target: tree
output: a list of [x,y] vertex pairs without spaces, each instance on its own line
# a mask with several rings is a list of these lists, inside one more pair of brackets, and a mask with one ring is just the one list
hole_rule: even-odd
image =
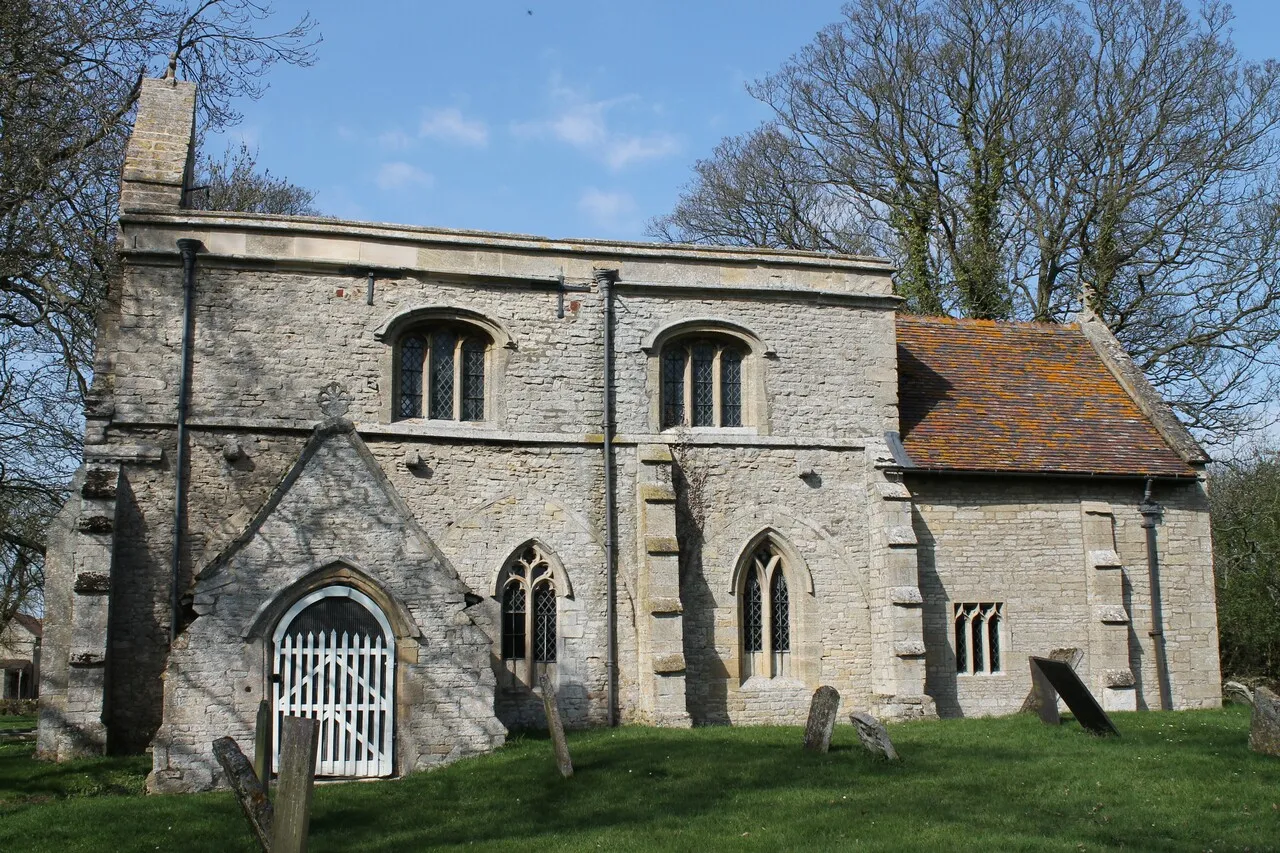
[[1209,438],[1228,437],[1248,423],[1276,376],[1280,318],[1280,210],[1275,199],[1280,176],[1280,65],[1243,62],[1230,41],[1230,7],[1211,0],[1192,16],[1179,0],[852,0],[843,15],[776,73],[748,88],[775,112],[764,128],[727,140],[703,161],[672,212],[650,224],[653,234],[669,240],[886,254],[900,266],[894,284],[911,311],[999,319],[1066,321],[1087,299],[1187,423]]
[[274,176],[266,169],[259,171],[257,161],[257,152],[241,141],[238,147],[228,147],[218,160],[202,154],[197,160],[196,204],[200,209],[281,215],[316,216],[321,212],[313,205],[315,193],[281,178]]
[[310,64],[318,38],[309,16],[280,31],[265,30],[271,7],[254,0],[7,0],[0,4],[0,630],[16,610],[40,606],[33,596],[42,577],[44,525],[60,505],[79,456],[81,401],[91,379],[94,312],[117,270],[114,250],[119,174],[142,76],[166,72],[199,83],[199,106],[202,129],[215,130],[237,122],[236,99],[261,95],[266,74],[275,63]]
[[1215,582],[1217,598],[1221,661],[1224,674],[1280,679],[1280,453],[1273,449],[1261,449],[1237,462],[1215,466],[1210,494],[1212,508]]

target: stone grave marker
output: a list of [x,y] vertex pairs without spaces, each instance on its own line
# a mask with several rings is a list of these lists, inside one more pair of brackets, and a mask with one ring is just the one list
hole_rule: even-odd
[[1249,745],[1253,751],[1272,756],[1280,756],[1280,696],[1260,684],[1253,692],[1253,709],[1250,726]]
[[250,828],[263,851],[270,853],[271,847],[270,841],[273,818],[273,807],[251,764],[233,738],[223,737],[212,742],[213,755],[226,774],[228,783],[249,824]]
[[1246,685],[1236,681],[1226,681],[1223,686],[1223,695],[1225,699],[1241,704],[1246,704],[1252,707],[1254,704],[1254,698],[1252,693]]
[[319,735],[319,723],[317,719],[288,716],[283,718],[280,731],[280,745],[279,774],[271,837],[271,853],[305,853],[308,844],[309,826]]
[[860,741],[864,748],[869,752],[888,761],[898,761],[899,757],[882,723],[875,717],[868,713],[855,711],[850,715],[850,719],[856,730]]
[[539,683],[542,692],[545,714],[549,730],[553,743],[557,766],[562,776],[569,779],[573,774],[573,766],[558,708],[555,689],[545,671],[539,678]]
[[[1084,656],[1083,650],[1078,648],[1059,648],[1051,651],[1047,657],[1051,660],[1067,662],[1073,670],[1078,667]],[[1031,712],[1040,713],[1044,704],[1044,700],[1038,688],[1039,683],[1033,675],[1031,689],[1020,708],[1020,712]]]
[[1079,723],[1094,734],[1119,736],[1119,732],[1069,663],[1031,655],[1029,659],[1034,691],[1038,689],[1045,698],[1040,707],[1040,718],[1048,724],[1056,724],[1060,721],[1057,708],[1056,696],[1060,695]]
[[828,752],[835,724],[841,696],[835,688],[828,686],[822,686],[817,689],[812,697],[810,710],[804,736],[804,749],[824,754]]

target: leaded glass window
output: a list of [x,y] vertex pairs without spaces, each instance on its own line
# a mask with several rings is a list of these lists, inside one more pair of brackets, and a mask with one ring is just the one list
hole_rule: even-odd
[[772,644],[774,652],[785,652],[790,650],[790,613],[787,583],[783,571],[775,570],[771,586]]
[[400,340],[395,415],[397,419],[426,417],[430,419],[480,421],[485,417],[486,374],[489,342],[465,326],[444,324],[414,331]]
[[425,341],[421,336],[413,335],[403,341],[401,347],[400,380],[400,391],[398,407],[398,418],[414,418],[421,417],[422,409],[423,369],[426,350]]
[[558,621],[558,605],[555,572],[548,557],[537,544],[529,544],[510,559],[504,572],[502,611],[502,657],[517,680],[532,687],[537,684],[538,676],[557,660]]
[[735,341],[717,338],[693,338],[676,340],[664,346],[661,361],[661,429],[684,425],[696,427],[738,427],[743,425],[743,395],[742,386],[744,349]]
[[771,542],[766,542],[752,552],[748,566],[744,567],[745,576],[741,593],[742,635],[742,674],[744,678],[759,676],[771,678],[789,674],[792,624],[788,583],[782,555]]
[[524,584],[513,578],[504,589],[502,608],[502,655],[504,659],[523,659],[526,655],[526,592]]
[[556,630],[557,608],[555,592],[550,582],[541,582],[535,588],[534,593],[533,638],[534,660],[540,662],[554,662],[556,658]]
[[724,350],[721,355],[721,427],[742,427],[742,354],[737,350],[730,348]]
[[482,342],[475,340],[466,340],[462,347],[462,405],[461,420],[468,421],[484,420],[484,385],[485,347]]
[[437,331],[431,335],[430,381],[429,408],[428,417],[434,419],[453,419],[454,376],[456,337],[451,331]]
[[993,674],[1001,671],[1003,616],[1003,604],[998,602],[982,603],[958,603],[954,605],[955,649],[957,672],[963,674]]
[[746,581],[743,604],[744,650],[748,652],[759,652],[763,650],[763,595],[757,572],[753,568]]
[[682,349],[672,348],[664,351],[662,362],[662,429],[681,425],[684,421],[684,391],[685,355]]

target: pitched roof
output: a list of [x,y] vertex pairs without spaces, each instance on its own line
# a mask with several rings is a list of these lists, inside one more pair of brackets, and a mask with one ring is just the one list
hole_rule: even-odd
[[897,317],[900,424],[902,443],[917,468],[942,470],[1194,477],[1198,471],[1177,454],[1113,375],[1077,325],[1015,323],[901,315]]
[[20,624],[36,637],[42,637],[42,620],[22,613],[19,613],[14,615],[14,621]]

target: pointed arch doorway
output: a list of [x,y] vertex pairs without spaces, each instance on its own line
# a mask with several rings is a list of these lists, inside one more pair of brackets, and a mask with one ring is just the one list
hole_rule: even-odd
[[286,715],[319,719],[320,731],[316,770],[317,776],[342,777],[383,777],[393,773],[395,638],[388,619],[375,602],[365,594],[348,586],[333,585],[318,589],[300,598],[280,618],[273,636],[274,661],[273,676],[274,722],[272,733],[273,768],[279,764],[281,722]]

